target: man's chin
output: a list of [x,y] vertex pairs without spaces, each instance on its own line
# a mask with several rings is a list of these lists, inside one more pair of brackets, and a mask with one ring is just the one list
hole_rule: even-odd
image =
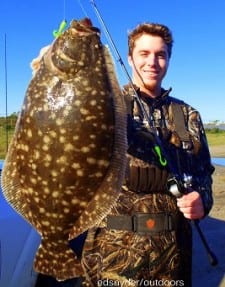
[[157,82],[153,82],[149,83],[150,82],[144,82],[144,84],[145,88],[151,91],[154,91],[157,87],[158,86]]

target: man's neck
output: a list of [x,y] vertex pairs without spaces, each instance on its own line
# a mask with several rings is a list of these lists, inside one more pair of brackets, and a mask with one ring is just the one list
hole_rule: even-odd
[[145,87],[140,87],[140,91],[147,97],[149,97],[153,98],[153,99],[161,96],[161,87],[157,87],[157,88],[152,90]]

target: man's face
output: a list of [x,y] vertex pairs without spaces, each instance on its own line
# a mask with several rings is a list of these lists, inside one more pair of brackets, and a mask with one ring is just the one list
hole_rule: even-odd
[[148,34],[144,34],[136,40],[132,55],[129,55],[128,60],[129,63],[132,68],[133,78],[134,83],[142,90],[148,89],[148,90],[153,92],[159,90],[161,87],[161,83],[167,71],[169,60],[168,52],[167,47],[162,38],[158,36],[153,36]]

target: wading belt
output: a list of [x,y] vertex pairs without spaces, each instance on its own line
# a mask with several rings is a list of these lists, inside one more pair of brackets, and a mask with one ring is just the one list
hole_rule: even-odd
[[107,228],[110,229],[122,230],[131,231],[139,233],[156,233],[166,231],[172,231],[176,229],[179,216],[167,213],[135,213],[135,214],[131,216],[127,215],[108,215],[107,218]]

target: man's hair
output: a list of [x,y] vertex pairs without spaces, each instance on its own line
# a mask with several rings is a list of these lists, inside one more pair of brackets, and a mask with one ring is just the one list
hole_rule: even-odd
[[135,46],[135,42],[138,38],[144,34],[150,34],[148,35],[158,36],[162,38],[166,44],[167,45],[169,58],[170,58],[172,53],[173,39],[172,34],[168,27],[164,25],[155,23],[142,23],[137,26],[129,33],[128,38],[128,46],[129,52],[128,50],[129,55],[132,55],[133,50]]

